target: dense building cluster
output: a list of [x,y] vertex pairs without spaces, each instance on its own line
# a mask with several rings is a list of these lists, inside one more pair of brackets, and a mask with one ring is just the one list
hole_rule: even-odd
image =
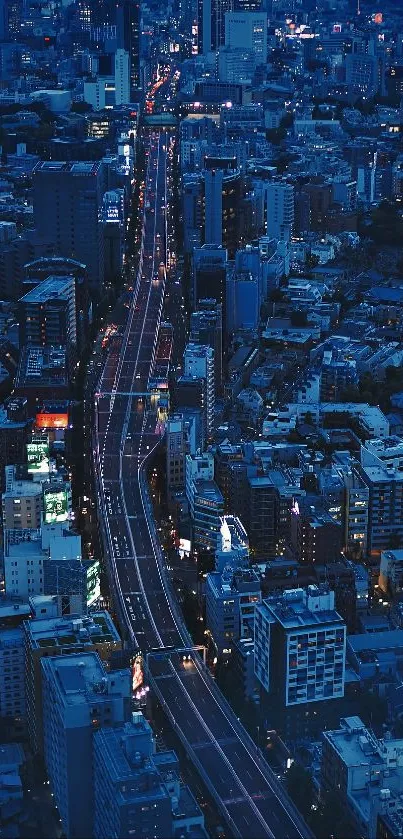
[[[173,734],[167,747],[156,683],[201,667],[223,703],[222,690],[251,736],[232,730],[271,767],[276,799],[292,814],[287,789],[307,823],[295,835],[395,839],[403,830],[403,208],[403,3],[397,0],[177,0],[74,0],[55,3],[0,0],[0,486],[2,515],[0,581],[0,834],[79,837],[190,837],[241,835],[230,808],[238,801],[234,770],[227,798],[208,797],[188,769]],[[144,627],[149,620],[163,648],[140,562],[148,557],[143,531],[151,545],[163,593],[151,592],[187,645],[168,644],[159,660]],[[137,519],[143,554],[109,530],[109,516]],[[138,510],[127,513],[123,460],[137,456]],[[126,413],[117,447],[119,480],[107,473],[115,456],[110,425],[116,403]],[[120,584],[128,561],[137,562],[139,585],[127,595]],[[131,330],[144,311],[137,357],[130,359]],[[204,710],[195,707],[207,736],[224,748]],[[138,453],[129,426],[133,412],[143,415]],[[154,434],[153,454],[141,456],[142,439]],[[197,755],[187,754],[205,784]],[[111,451],[99,451],[99,441],[112,439]],[[256,838],[245,814],[244,835]],[[283,822],[270,828],[281,839]]]

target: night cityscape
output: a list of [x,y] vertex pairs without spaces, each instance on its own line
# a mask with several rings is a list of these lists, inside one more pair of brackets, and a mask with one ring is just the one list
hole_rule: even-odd
[[403,0],[0,0],[0,839],[400,839],[403,835]]

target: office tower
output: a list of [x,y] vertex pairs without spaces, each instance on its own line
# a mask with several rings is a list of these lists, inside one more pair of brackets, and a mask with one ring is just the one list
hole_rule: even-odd
[[8,4],[7,0],[0,0],[0,42],[7,40],[9,32],[8,31]]
[[2,0],[5,4],[5,12],[3,13],[5,16],[5,35],[8,35],[11,40],[17,41],[21,33],[21,24],[24,18],[24,6],[25,8],[24,0]]
[[114,72],[115,78],[115,105],[118,106],[131,102],[130,89],[131,78],[130,73],[130,56],[129,52],[122,49],[118,49],[115,54]]
[[213,432],[214,424],[215,392],[214,363],[214,350],[209,346],[190,343],[185,347],[184,358],[184,374],[185,376],[203,380],[205,384],[205,405],[206,427],[207,434],[210,436]]
[[103,661],[108,661],[114,653],[122,649],[122,642],[109,613],[103,610],[89,616],[61,616],[41,618],[39,614],[32,620],[25,621],[23,625],[24,636],[26,695],[29,740],[33,753],[43,753],[42,673],[41,666],[41,658],[52,656],[74,656],[82,652],[88,653],[96,652]]
[[328,512],[317,512],[311,507],[304,508],[302,504],[293,506],[291,518],[291,540],[292,546],[300,562],[311,564],[326,564],[334,562],[340,555],[344,541],[343,529],[339,521],[336,521]]
[[199,174],[189,173],[184,173],[183,178],[182,196],[183,218],[184,246],[184,252],[191,255],[195,248],[200,248],[203,242],[203,180]]
[[11,725],[17,719],[24,720],[26,713],[26,708],[24,674],[24,655],[23,634],[21,626],[0,628],[0,721],[8,720]]
[[24,265],[21,293],[25,294],[50,277],[55,278],[74,278],[76,312],[77,345],[80,350],[87,343],[90,317],[90,301],[86,265],[76,260],[59,257],[40,257]]
[[253,51],[244,47],[223,47],[219,49],[218,60],[218,75],[219,81],[231,84],[250,84],[254,76],[256,68],[256,57]]
[[387,75],[387,86],[389,95],[397,100],[401,99],[403,95],[403,63],[400,59],[399,63],[394,63],[388,68]]
[[75,288],[75,281],[73,277],[54,277],[50,276],[22,297],[19,302],[20,334],[20,342],[21,346],[31,345],[36,346],[52,346],[62,345],[66,347],[69,357],[76,355],[77,345],[77,334]]
[[0,409],[0,490],[4,490],[5,486],[5,467],[17,463],[22,463],[25,458],[25,447],[29,437],[32,421],[27,419],[27,399],[15,397],[6,401]]
[[344,60],[345,61],[346,83],[351,91],[357,95],[368,98],[375,95],[378,92],[380,84],[380,62],[378,56],[363,53],[347,54]]
[[226,329],[228,334],[241,330],[255,330],[258,326],[260,315],[260,289],[259,276],[249,271],[234,271],[230,277],[227,286],[226,317]]
[[100,219],[103,194],[103,162],[60,162],[46,161],[38,164],[33,171],[33,200],[35,225],[39,235],[52,240],[59,256],[77,259],[87,266],[90,289],[95,296],[100,296],[104,279],[104,263],[103,226]]
[[281,596],[272,595],[255,608],[255,675],[267,693],[272,694],[283,708],[343,697],[344,691],[346,644],[346,627],[342,618],[335,610],[334,602],[335,594],[326,586],[311,585],[306,589],[285,590]]
[[209,245],[219,245],[229,250],[230,256],[234,254],[239,243],[239,211],[241,196],[241,174],[237,164],[236,158],[206,158],[203,175],[204,185],[204,242]]
[[184,417],[179,414],[169,418],[166,427],[167,474],[167,484],[168,492],[184,488],[185,481],[186,434]]
[[6,469],[6,488],[2,495],[2,512],[3,530],[22,530],[29,529],[36,530],[41,527],[43,502],[42,499],[42,487],[40,482],[35,482],[28,479],[19,479],[17,475],[17,471],[15,466],[9,465]]
[[118,0],[116,15],[117,15],[117,42],[119,50],[123,50],[129,55],[130,67],[130,97],[131,101],[137,101],[140,84],[140,2],[137,0]]
[[225,41],[225,13],[233,10],[233,6],[234,0],[198,0],[198,53],[205,55],[212,51],[218,50],[220,46],[223,46]]
[[207,574],[206,583],[206,626],[209,632],[216,651],[219,656],[227,656],[231,654],[234,642],[244,637],[253,638],[255,606],[261,601],[260,578],[254,569],[240,568],[235,570],[229,567],[225,567],[222,573],[212,572]]
[[369,489],[355,468],[348,468],[342,472],[343,479],[345,486],[345,496],[342,522],[344,535],[344,545],[357,556],[365,556],[366,550],[368,527],[368,513]]
[[195,456],[187,455],[186,460],[186,492],[192,524],[193,543],[196,548],[215,551],[221,543],[220,535],[224,505],[224,499],[214,479],[214,457],[209,453]]
[[267,558],[271,555],[276,555],[279,511],[279,498],[277,489],[270,477],[260,476],[258,477],[248,477],[246,485],[246,499],[247,511],[245,522],[249,536],[251,547],[259,554]]
[[193,312],[191,316],[190,327],[190,340],[192,343],[208,345],[214,350],[214,364],[215,386],[217,395],[221,392],[223,379],[223,351],[222,328],[222,305],[214,299],[205,298],[197,301],[197,311]]
[[93,836],[94,798],[93,771],[93,735],[99,728],[125,722],[128,718],[130,695],[130,670],[107,673],[97,653],[81,653],[72,655],[42,658],[44,755],[46,769],[52,791],[59,811],[64,833],[72,839]]
[[205,299],[214,299],[221,305],[223,314],[225,313],[227,273],[228,254],[227,250],[218,245],[205,245],[201,248],[195,249],[193,255],[193,292],[194,308],[196,308],[198,300]]
[[369,490],[367,543],[367,555],[370,562],[376,565],[379,563],[381,551],[396,547],[398,547],[403,537],[403,473],[394,467],[386,465],[364,465],[358,468],[359,475]]
[[195,378],[191,376],[180,376],[176,382],[172,394],[172,408],[178,413],[187,417],[189,421],[193,424],[194,434],[194,446],[192,450],[204,450],[207,439],[205,406],[206,404],[206,388],[204,380]]
[[[108,839],[113,836],[120,837],[133,835],[163,839],[173,835],[173,812],[174,803],[171,799],[169,788],[159,770],[159,755],[154,755],[154,745],[152,731],[148,723],[140,712],[132,713],[132,721],[113,728],[102,727],[93,736],[94,755],[94,839]],[[161,757],[168,761],[173,753],[161,753]],[[171,768],[171,778],[173,782],[174,776]]]
[[225,45],[230,48],[241,48],[250,50],[255,54],[257,64],[266,64],[267,58],[267,15],[258,11],[245,11],[243,12],[236,11],[226,13],[225,18]]
[[271,182],[266,187],[267,214],[266,229],[267,235],[276,239],[289,240],[292,234],[294,219],[294,188],[291,184]]

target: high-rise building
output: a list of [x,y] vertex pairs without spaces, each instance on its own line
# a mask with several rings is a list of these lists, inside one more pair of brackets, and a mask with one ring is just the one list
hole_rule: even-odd
[[173,491],[184,488],[185,480],[186,433],[185,421],[182,415],[178,414],[169,418],[166,427],[167,470],[167,483],[168,491]]
[[234,11],[225,14],[225,46],[232,48],[243,48],[250,49],[255,55],[257,64],[266,64],[267,58],[267,14],[257,11]]
[[218,655],[231,655],[233,643],[243,637],[253,637],[255,607],[261,600],[260,578],[253,569],[245,568],[239,568],[235,570],[229,567],[225,567],[222,573],[216,572],[208,573],[206,580],[206,626],[210,633],[211,638]]
[[241,329],[248,330],[255,330],[258,326],[260,314],[260,291],[259,276],[249,271],[233,271],[227,285],[226,318],[226,325],[227,333],[230,334]]
[[[151,728],[140,711],[132,714],[132,721],[113,728],[102,727],[94,733],[94,830],[92,835],[97,839],[108,839],[113,836],[151,836],[162,839],[173,835],[173,806],[168,787],[158,769],[158,755],[154,757],[154,743]],[[167,759],[172,753],[167,753]]]
[[207,438],[206,391],[206,385],[205,380],[184,375],[179,377],[175,384],[172,396],[172,406],[176,412],[187,415],[192,423],[194,423],[195,443],[194,449],[204,450],[206,445]]
[[214,364],[214,350],[209,346],[190,343],[185,347],[184,358],[184,372],[185,376],[203,380],[205,384],[205,397],[206,429],[208,435],[211,435],[214,427],[215,389]]
[[99,728],[121,724],[128,720],[130,703],[130,670],[107,672],[97,653],[80,653],[67,656],[41,658],[43,693],[43,721],[45,766],[65,834],[74,839],[93,835],[94,803],[93,762],[93,735]]
[[189,173],[185,173],[183,177],[182,197],[183,213],[184,247],[185,253],[192,254],[194,248],[199,248],[203,243],[203,182],[200,174]]
[[21,627],[0,628],[0,718],[1,722],[8,720],[12,725],[16,719],[23,719],[26,715],[26,708],[24,674],[24,654],[23,635]]
[[403,473],[392,466],[382,465],[366,465],[358,468],[359,473],[364,483],[369,489],[367,546],[367,555],[375,564],[379,563],[381,551],[396,547],[398,547],[403,537]]
[[297,503],[293,506],[291,517],[291,540],[293,548],[300,562],[310,564],[326,564],[335,561],[341,553],[344,541],[343,529],[340,523],[327,512],[316,512],[314,508],[305,508]]
[[73,656],[82,652],[88,653],[96,652],[102,660],[108,661],[114,653],[122,649],[122,643],[119,635],[108,612],[100,611],[89,616],[59,616],[42,618],[39,613],[34,620],[24,621],[25,673],[28,731],[31,747],[34,753],[43,753],[43,724],[42,701],[43,685],[42,681],[41,658],[51,656]]
[[196,308],[198,300],[207,298],[216,300],[222,307],[223,314],[225,314],[226,296],[226,289],[228,266],[228,251],[220,245],[204,245],[203,247],[195,249],[193,256],[193,292],[194,308]]
[[248,477],[247,482],[247,514],[245,521],[252,548],[258,553],[267,558],[271,555],[275,554],[278,528],[279,510],[279,498],[277,489],[272,480],[269,476],[261,476],[257,477]]
[[285,590],[281,596],[272,595],[255,608],[255,674],[262,686],[267,692],[275,695],[283,707],[287,708],[308,703],[343,697],[344,691],[346,647],[346,625],[334,608],[335,595],[328,587],[311,585],[306,589]]
[[374,55],[362,53],[356,53],[354,54],[346,54],[345,59],[346,83],[351,91],[357,95],[369,98],[378,92],[380,84],[380,65],[379,58]]
[[86,265],[91,291],[96,295],[101,294],[104,278],[104,260],[103,227],[101,220],[101,211],[104,188],[103,169],[102,162],[66,162],[44,161],[36,166],[33,173],[33,200],[35,224],[39,235],[52,240],[59,256],[78,259]]
[[20,342],[22,346],[29,344],[36,346],[65,346],[69,354],[75,354],[77,347],[77,334],[75,288],[75,281],[73,277],[54,277],[50,276],[22,297],[19,302],[20,316]]
[[225,13],[233,10],[234,0],[198,0],[198,52],[205,55],[212,51],[216,51],[219,47],[224,45],[225,41]]
[[203,175],[204,185],[204,242],[209,245],[218,245],[228,249],[230,255],[234,254],[239,243],[239,207],[241,196],[241,174],[237,164],[236,158],[206,158]]
[[186,491],[192,523],[193,541],[196,547],[215,551],[220,543],[221,520],[224,512],[224,502],[223,497],[214,479],[214,460],[211,454],[208,453],[194,457],[187,455],[186,460]]
[[208,345],[214,350],[214,369],[216,394],[220,394],[223,381],[223,370],[222,305],[214,299],[207,299],[198,300],[197,305],[197,311],[193,312],[191,316],[190,327],[190,340],[192,343]]
[[24,295],[49,278],[74,278],[76,313],[77,345],[80,350],[86,343],[88,339],[88,330],[90,318],[90,301],[88,287],[88,279],[86,267],[83,263],[76,260],[52,256],[54,257],[42,257],[25,264],[21,290]]
[[266,185],[267,214],[266,229],[267,235],[277,239],[282,239],[289,240],[292,234],[294,219],[294,188],[291,184],[273,182]]
[[117,7],[117,42],[119,50],[123,50],[129,55],[130,65],[130,93],[131,101],[137,101],[140,84],[140,4],[139,0],[119,0]]
[[115,52],[115,64],[114,68],[115,76],[115,105],[118,106],[129,103],[131,100],[130,91],[131,77],[130,72],[131,68],[130,63],[130,55],[128,51],[120,48]]

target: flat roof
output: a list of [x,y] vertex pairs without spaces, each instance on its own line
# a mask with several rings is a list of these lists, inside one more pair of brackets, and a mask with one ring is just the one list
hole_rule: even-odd
[[105,611],[101,611],[90,616],[83,616],[47,617],[24,622],[24,628],[29,638],[29,642],[32,649],[38,649],[44,647],[62,647],[88,644],[93,645],[105,643],[121,644],[121,639],[109,613]]
[[20,303],[40,304],[48,301],[52,299],[65,299],[69,297],[74,283],[74,277],[64,276],[50,276],[44,280],[37,286],[31,290],[20,299]]

